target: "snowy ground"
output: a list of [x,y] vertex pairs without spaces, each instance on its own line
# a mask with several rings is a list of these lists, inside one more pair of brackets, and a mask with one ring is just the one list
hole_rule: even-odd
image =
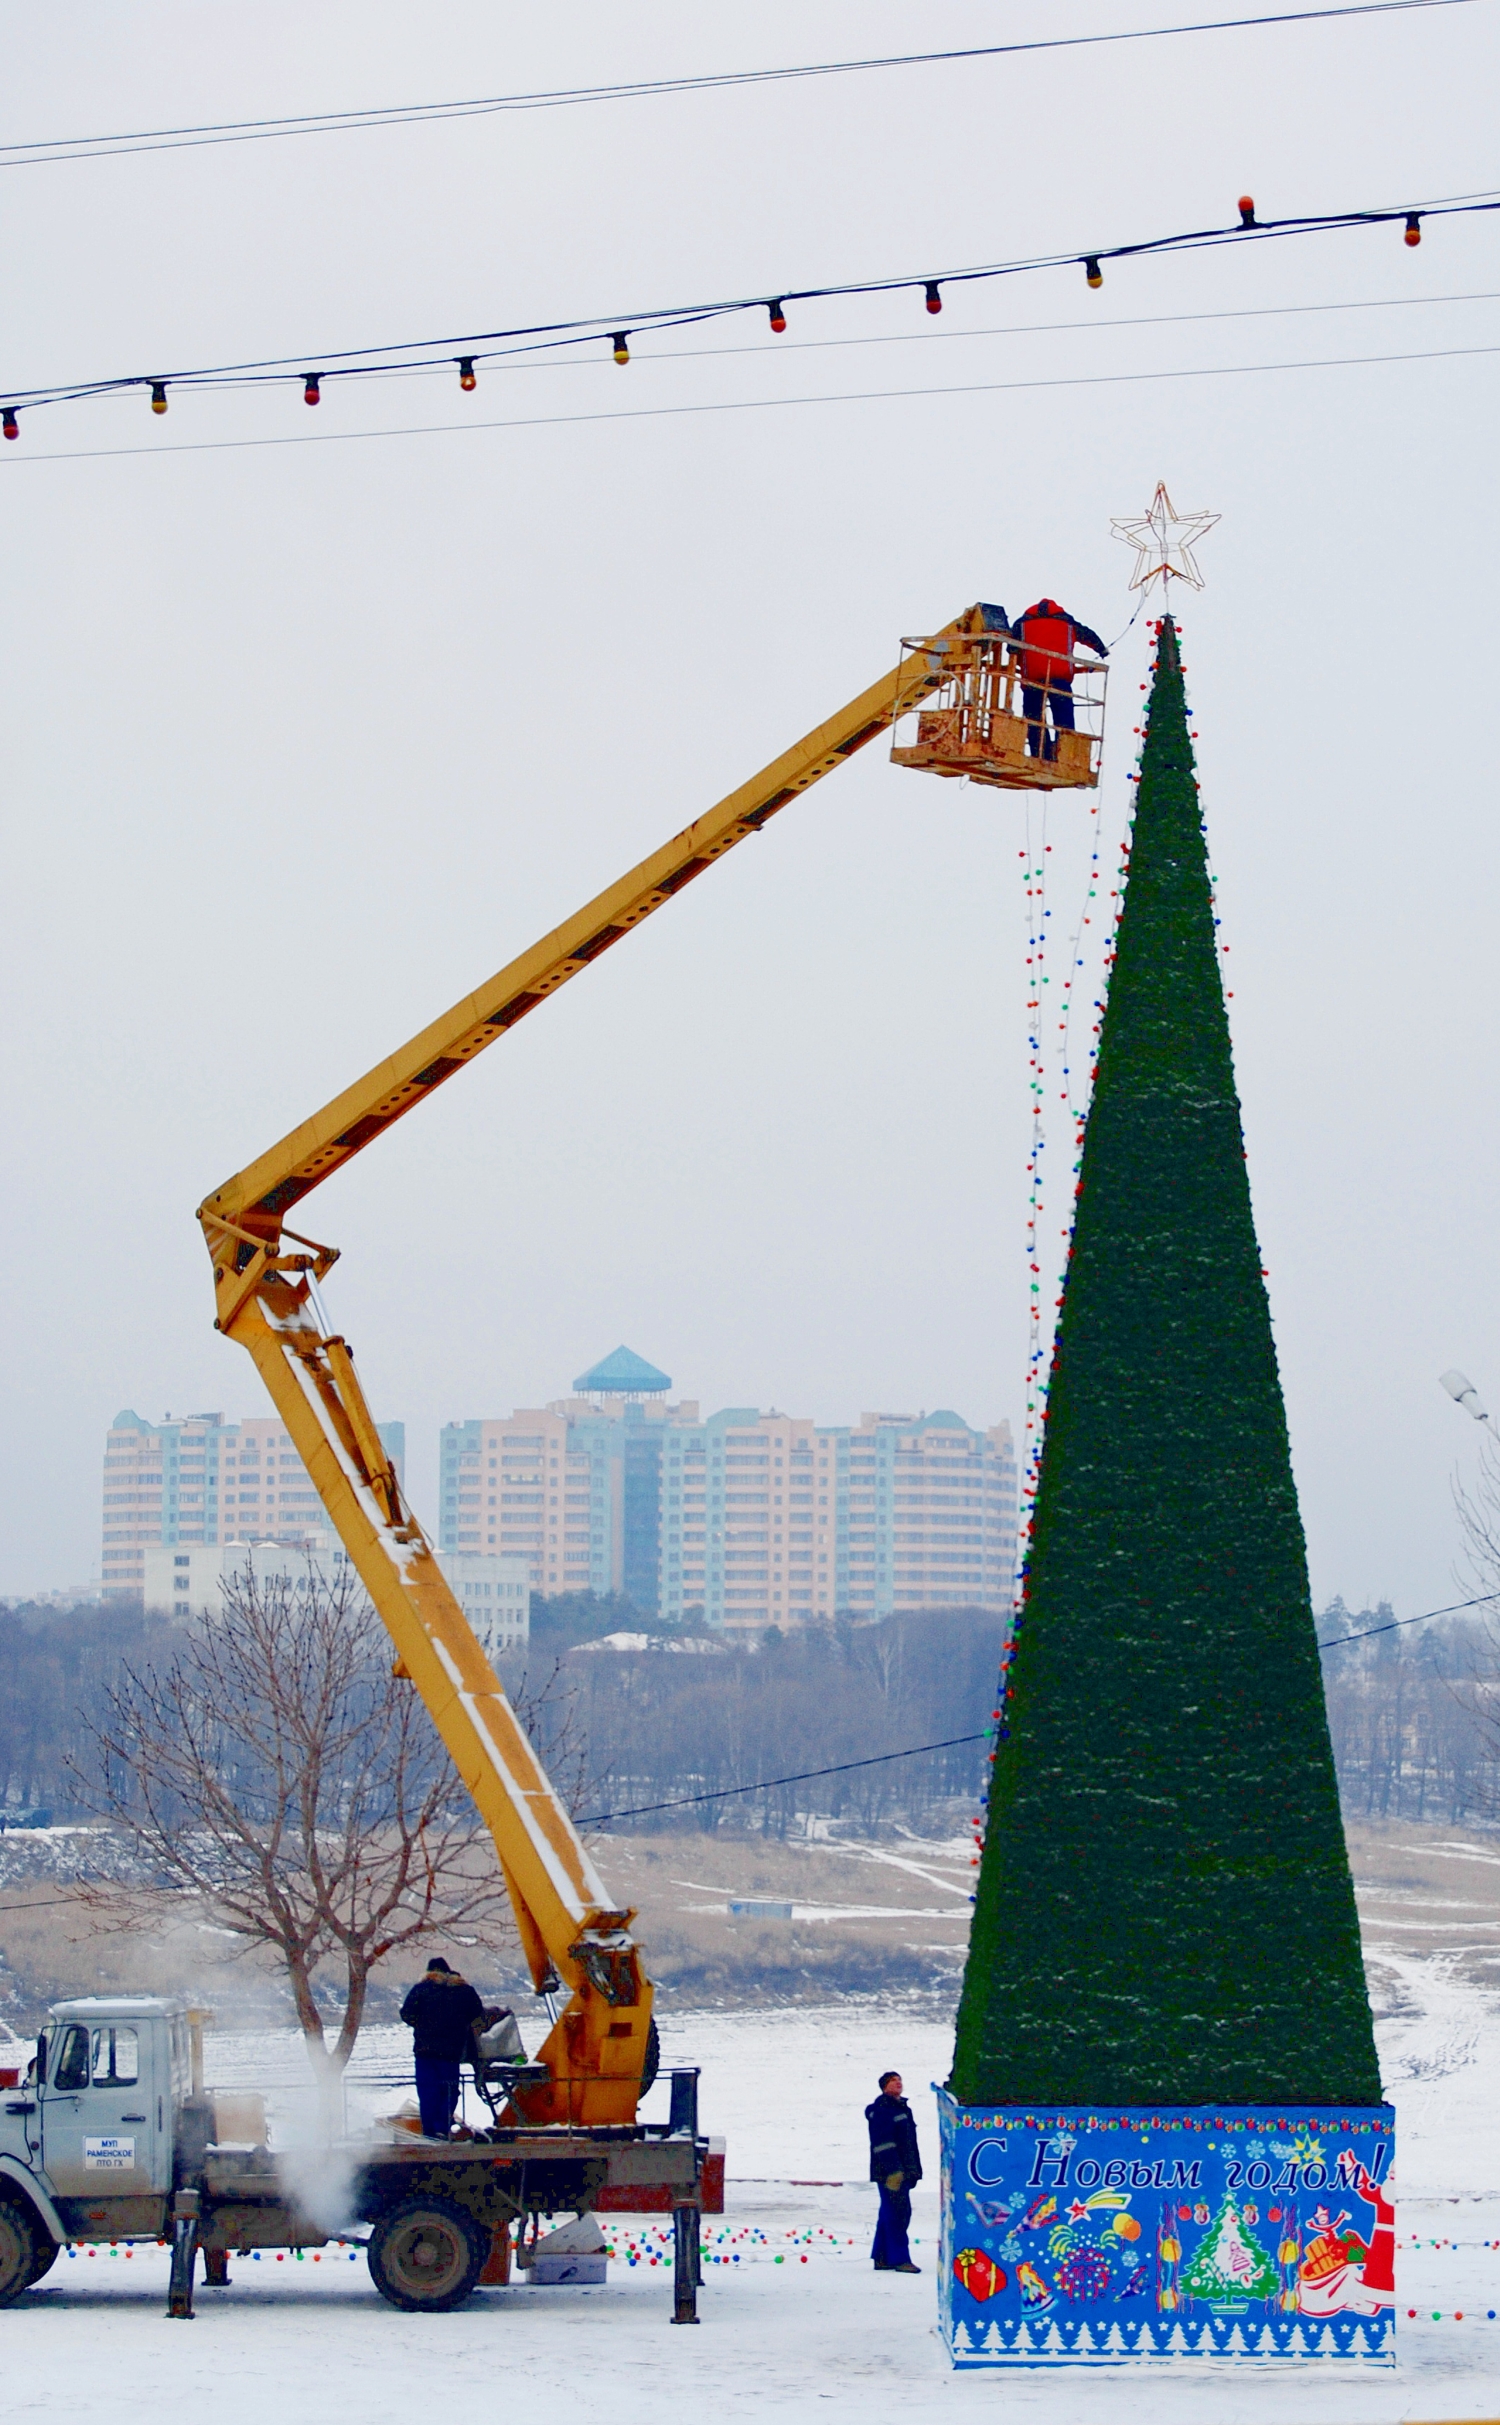
[[[156,2250],[64,2256],[44,2284],[0,2318],[6,2419],[56,2417],[86,2425],[154,2425],[192,2418],[233,2425],[323,2425],[331,2413],[381,2424],[437,2411],[479,2418],[507,2414],[545,2405],[634,2425],[711,2411],[716,2419],[807,2417],[838,2425],[908,2425],[915,2400],[926,2417],[989,2418],[997,2406],[1056,2425],[1118,2425],[1147,2413],[1169,2425],[1384,2425],[1387,2421],[1500,2418],[1500,2120],[1494,2108],[1500,2020],[1450,1952],[1383,1946],[1380,1956],[1400,1979],[1401,2014],[1381,2032],[1387,2078],[1400,2106],[1400,2363],[1396,2375],[1181,2364],[1165,2372],[953,2374],[935,2332],[936,2190],[924,2184],[915,2201],[922,2278],[873,2276],[867,2261],[874,2195],[862,2181],[862,2108],[882,2067],[899,2065],[920,2112],[926,2150],[937,2146],[929,2084],[948,2068],[949,2028],[917,2004],[672,2017],[664,2029],[666,2062],[702,2064],[704,2125],[730,2142],[729,2212],[708,2228],[701,2328],[673,2330],[660,2227],[615,2217],[616,2259],[606,2288],[485,2291],[454,2316],[412,2319],[387,2307],[370,2288],[362,2257],[335,2249],[299,2260],[235,2260],[229,2291],[201,2291],[191,2326],[165,2321],[166,2257]],[[211,2039],[217,2081],[279,2077],[282,2131],[294,2130],[295,2050],[282,2040]],[[404,2034],[371,2033],[349,2098],[353,2115],[389,2097]]]

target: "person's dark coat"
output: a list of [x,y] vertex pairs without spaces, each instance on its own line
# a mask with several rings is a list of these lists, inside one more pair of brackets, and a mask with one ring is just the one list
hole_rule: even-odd
[[909,2104],[904,2098],[891,2098],[883,2090],[865,2110],[870,2138],[870,2179],[879,2184],[886,2184],[894,2173],[901,2173],[906,2190],[923,2177],[915,2123]]
[[459,2063],[473,2054],[473,2024],[483,2019],[485,2007],[475,1989],[456,1972],[441,1974],[430,1973],[410,1990],[401,2006],[400,2019],[413,2029],[415,2059]]

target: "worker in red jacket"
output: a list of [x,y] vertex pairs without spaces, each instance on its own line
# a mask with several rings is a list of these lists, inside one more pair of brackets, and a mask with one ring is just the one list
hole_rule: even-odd
[[[1103,660],[1108,649],[1095,632],[1068,614],[1055,600],[1044,596],[1022,613],[1012,627],[1021,644],[1022,709],[1028,724],[1028,751],[1031,756],[1051,761],[1057,757],[1057,733],[1076,729],[1072,689],[1076,648],[1081,644]],[[1050,705],[1052,730],[1046,731],[1045,714]]]

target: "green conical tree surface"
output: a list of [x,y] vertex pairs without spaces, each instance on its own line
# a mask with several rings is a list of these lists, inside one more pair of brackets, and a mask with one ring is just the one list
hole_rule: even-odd
[[1054,1363],[1025,1602],[1009,1671],[1008,1738],[998,1744],[951,2080],[964,2103],[1378,2102],[1379,2078],[1327,1725],[1287,1430],[1252,1212],[1176,632],[1162,621],[1124,902],[1102,1031]]

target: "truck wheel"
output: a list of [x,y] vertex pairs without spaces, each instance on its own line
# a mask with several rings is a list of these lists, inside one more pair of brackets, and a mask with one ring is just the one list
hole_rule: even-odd
[[439,2198],[418,2198],[392,2211],[373,2228],[366,2257],[375,2288],[391,2303],[405,2310],[436,2312],[452,2309],[468,2299],[490,2255],[490,2236],[461,2207]]
[[654,2085],[659,2072],[660,2062],[660,2040],[656,2021],[654,2014],[649,2023],[640,2089],[640,2094],[643,2098]]
[[50,2246],[50,2235],[46,2234],[30,2209],[12,2200],[0,2201],[0,2306],[12,2303],[30,2286],[43,2248]]

